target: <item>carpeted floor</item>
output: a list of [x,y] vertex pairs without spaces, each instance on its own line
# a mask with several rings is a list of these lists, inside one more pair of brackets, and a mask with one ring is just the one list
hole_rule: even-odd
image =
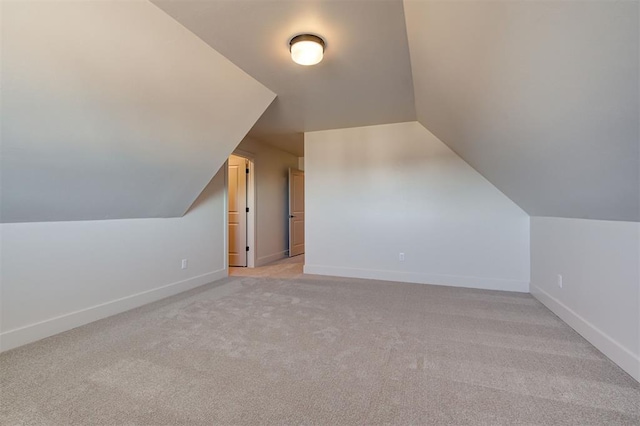
[[24,424],[73,425],[319,424],[323,425],[380,424],[549,424],[640,425],[640,385],[529,295],[432,286],[307,276],[291,272],[291,278],[236,276],[0,355],[1,404],[0,423],[4,425]]

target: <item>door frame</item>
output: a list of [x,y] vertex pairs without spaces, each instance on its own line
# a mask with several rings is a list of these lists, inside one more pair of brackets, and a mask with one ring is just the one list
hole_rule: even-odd
[[[293,255],[293,223],[294,213],[292,208],[293,204],[293,193],[292,189],[293,181],[293,174],[298,173],[302,174],[303,180],[305,176],[304,170],[296,168],[288,168],[288,230],[289,236],[288,253],[288,257],[292,257],[301,255],[305,253],[305,248],[303,244],[303,252]],[[306,217],[302,217],[305,225],[303,229],[303,236],[306,242]],[[303,194],[303,203],[305,202],[304,193]],[[304,192],[305,187],[303,184],[303,192]],[[304,210],[302,215],[304,216]]]
[[[257,240],[256,235],[257,224],[255,188],[255,154],[245,151],[236,149],[229,155],[233,155],[244,158],[248,161],[249,175],[247,179],[247,206],[250,210],[247,214],[247,225],[246,229],[247,235],[247,244],[249,247],[247,254],[247,268],[254,268],[256,263],[257,250],[256,243]],[[229,163],[227,158],[225,162],[225,221],[225,237],[224,248],[225,258],[225,266],[229,269],[229,232],[228,207],[229,203],[228,178]]]

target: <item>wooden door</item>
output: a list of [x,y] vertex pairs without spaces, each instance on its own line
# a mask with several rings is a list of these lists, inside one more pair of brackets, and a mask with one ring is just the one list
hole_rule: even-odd
[[228,170],[228,236],[229,266],[234,266],[247,267],[247,214],[246,210],[247,204],[247,171],[248,167],[247,160],[241,157],[232,155],[229,159]]
[[289,169],[289,256],[291,257],[305,253],[305,224],[304,201],[304,172],[296,169]]

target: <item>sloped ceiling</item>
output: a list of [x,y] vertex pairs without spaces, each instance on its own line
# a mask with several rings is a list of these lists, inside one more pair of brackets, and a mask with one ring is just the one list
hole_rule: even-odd
[[[410,64],[402,0],[342,0],[338,1],[316,0],[237,0],[233,1],[153,0],[153,2],[215,49],[277,94],[277,98],[250,132],[252,137],[272,144],[298,155],[302,155],[303,132],[310,131],[416,120]],[[291,61],[288,46],[289,39],[302,32],[312,32],[320,35],[327,40],[326,58],[318,65],[311,67],[300,66]]]
[[639,1],[417,1],[405,0],[405,14],[411,58],[418,120],[531,215],[633,221],[640,221],[639,49]]
[[236,146],[276,96],[152,4],[145,1],[108,2],[2,2],[2,77],[1,222],[51,221],[182,216]]
[[[89,2],[2,2],[1,196],[0,220],[6,222],[179,216],[183,214],[250,127],[252,136],[297,153],[304,131],[418,120],[531,215],[640,221],[639,1],[550,2],[405,0],[401,0],[155,1],[169,16],[147,1]],[[312,68],[292,64],[286,44],[292,35],[308,31],[323,35],[328,43],[325,61]],[[255,123],[276,95],[239,69],[243,69],[280,96]]]

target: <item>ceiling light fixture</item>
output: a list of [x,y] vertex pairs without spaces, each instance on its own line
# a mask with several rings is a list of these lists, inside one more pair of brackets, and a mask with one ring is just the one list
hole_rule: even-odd
[[325,43],[322,38],[311,34],[301,34],[292,38],[289,43],[292,60],[298,64],[307,66],[319,63],[323,58]]

